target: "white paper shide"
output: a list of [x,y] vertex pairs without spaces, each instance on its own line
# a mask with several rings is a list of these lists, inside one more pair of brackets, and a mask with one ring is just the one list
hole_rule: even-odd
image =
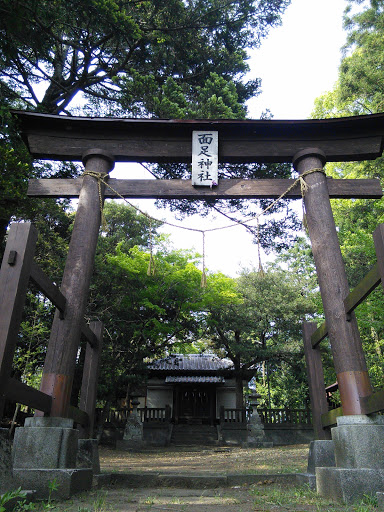
[[192,136],[192,186],[206,186],[210,187],[218,185],[218,131],[193,131]]

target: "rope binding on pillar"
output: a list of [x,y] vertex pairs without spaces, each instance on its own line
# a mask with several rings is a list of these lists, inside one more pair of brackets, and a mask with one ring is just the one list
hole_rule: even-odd
[[103,173],[92,171],[85,170],[83,174],[83,176],[90,176],[96,179],[96,181],[97,179],[100,210],[101,218],[101,226],[103,231],[107,231],[108,227],[105,216],[103,210],[103,201],[102,190],[101,188],[102,184],[107,185],[107,183],[105,180],[109,175],[109,173]]

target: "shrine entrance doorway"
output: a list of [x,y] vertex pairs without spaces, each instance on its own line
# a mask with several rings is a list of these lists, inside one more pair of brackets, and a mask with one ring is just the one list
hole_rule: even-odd
[[215,386],[211,386],[179,385],[176,389],[174,394],[175,400],[174,408],[175,414],[175,422],[185,424],[213,424],[216,417],[216,390]]

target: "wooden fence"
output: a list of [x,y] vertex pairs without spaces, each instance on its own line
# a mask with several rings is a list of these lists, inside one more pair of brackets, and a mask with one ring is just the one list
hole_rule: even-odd
[[261,421],[266,425],[312,425],[312,415],[310,409],[297,409],[277,408],[272,409],[258,409]]
[[[10,228],[0,272],[0,419],[2,418],[5,400],[13,401],[50,415],[52,400],[51,396],[21,382],[11,376],[13,359],[29,282],[33,282],[41,293],[53,303],[64,318],[65,314],[66,299],[59,289],[33,260],[37,237],[37,230],[31,223],[13,223]],[[98,362],[102,339],[102,323],[97,321],[88,326],[84,321],[82,328],[82,335],[87,339],[87,345],[83,375],[80,403],[80,408],[70,407],[67,415],[87,430],[92,429],[93,423]]]
[[[373,237],[377,259],[377,263],[373,267],[368,273],[350,293],[344,298],[344,307],[347,321],[351,314],[370,294],[381,283],[384,289],[384,224],[380,224],[373,233]],[[306,322],[303,327],[304,339],[308,371],[313,374],[309,379],[310,384],[314,398],[313,402],[322,400],[323,404],[326,403],[324,398],[322,389],[320,387],[324,387],[322,382],[321,386],[319,384],[323,378],[319,345],[328,335],[328,331],[326,321],[318,327],[312,322]],[[343,415],[342,406],[327,412],[328,407],[326,405],[314,412],[314,422],[318,423],[318,431],[336,424],[337,417]],[[370,414],[384,411],[384,388],[368,396],[359,398],[362,410],[364,414]],[[314,409],[315,404],[314,402],[311,409]]]
[[223,405],[220,409],[220,423],[246,423],[247,419],[246,413],[247,413],[246,409],[244,408],[224,408],[224,406]]
[[[258,410],[262,422],[266,425],[290,425],[295,426],[306,425],[310,426],[312,422],[311,410],[307,409],[268,409],[264,408]],[[142,422],[147,423],[159,422],[163,423],[171,421],[171,408],[167,406],[164,408],[137,408]],[[222,407],[220,410],[220,423],[246,423],[249,418],[249,411],[245,408],[226,408]],[[123,408],[119,409],[110,409],[105,421],[115,427],[122,428],[125,424],[130,413],[129,409]],[[100,418],[102,414],[102,409],[96,409],[96,417]]]

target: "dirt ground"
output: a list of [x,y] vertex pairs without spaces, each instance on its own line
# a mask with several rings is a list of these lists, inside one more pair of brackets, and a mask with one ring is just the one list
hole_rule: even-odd
[[299,445],[265,449],[249,448],[211,448],[205,447],[150,449],[135,453],[118,451],[107,448],[100,448],[100,460],[103,473],[161,473],[181,475],[219,475],[232,473],[244,475],[255,474],[271,475],[257,480],[251,485],[240,485],[227,488],[202,489],[170,488],[132,488],[112,486],[78,495],[67,501],[42,504],[37,510],[51,510],[63,512],[301,512],[377,512],[377,507],[373,500],[346,506],[321,498],[306,486],[290,485],[277,482],[272,475],[278,473],[294,473],[306,471],[308,445]]
[[308,444],[260,449],[250,448],[228,447],[219,448],[213,447],[173,447],[150,449],[134,453],[120,452],[107,448],[100,448],[100,464],[103,472],[120,472],[133,471],[137,472],[158,471],[181,473],[195,472],[200,474],[209,473],[238,473],[242,474],[257,473],[288,473],[305,472],[307,463],[308,451]]

